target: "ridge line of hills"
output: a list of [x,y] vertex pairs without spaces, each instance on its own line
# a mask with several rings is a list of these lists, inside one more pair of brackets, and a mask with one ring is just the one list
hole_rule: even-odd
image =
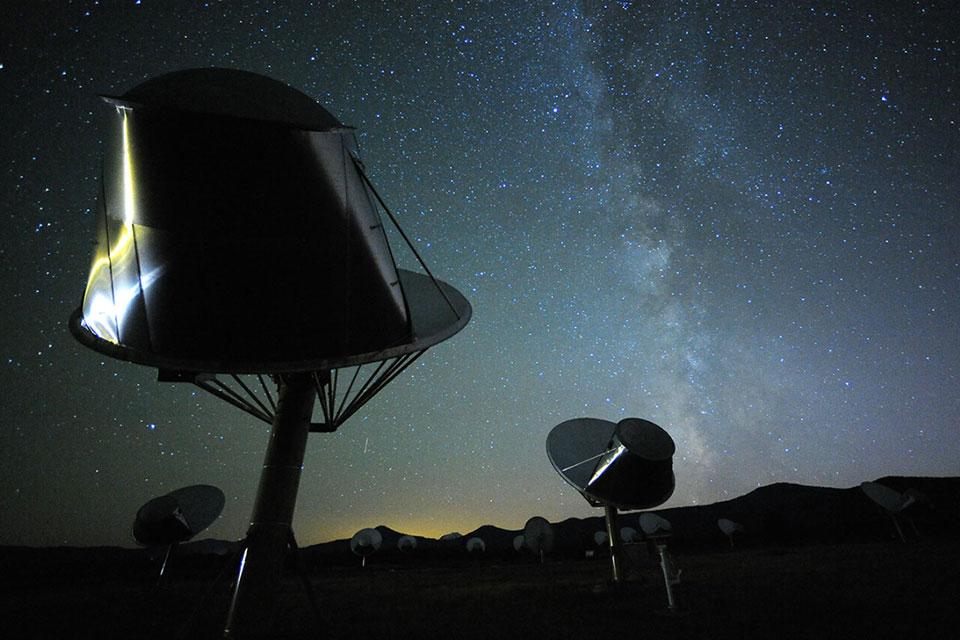
[[[749,546],[772,546],[802,543],[832,543],[889,539],[895,532],[889,515],[867,497],[859,487],[835,488],[779,482],[759,487],[739,497],[710,504],[651,510],[670,521],[674,530],[669,544],[676,548],[696,549],[730,544],[717,525],[718,518],[727,518],[743,525],[744,531],[737,535],[741,544]],[[875,481],[901,492],[912,488],[925,497],[903,514],[922,536],[960,538],[960,477],[927,477],[887,476]],[[523,531],[483,525],[456,539],[440,540],[414,535],[418,551],[463,552],[466,541],[472,537],[483,538],[487,554],[514,554],[513,539]],[[594,534],[605,528],[601,511],[596,517],[570,518],[554,523],[556,553],[582,557],[585,550],[596,549]],[[0,546],[0,559],[41,552],[67,560],[82,555],[88,561],[117,556],[150,554],[153,550],[133,549],[111,546],[87,547],[48,547]],[[180,545],[178,555],[224,555],[240,549],[240,541],[202,539]],[[308,558],[318,559],[340,556],[351,557],[348,539],[341,539],[303,547],[302,552]],[[404,534],[381,524],[375,527],[383,537],[380,555],[399,554],[396,541]],[[640,530],[637,511],[620,514],[618,524]]]

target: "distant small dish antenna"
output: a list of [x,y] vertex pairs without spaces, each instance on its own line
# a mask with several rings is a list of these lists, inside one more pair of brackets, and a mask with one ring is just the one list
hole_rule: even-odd
[[863,482],[860,486],[863,492],[874,502],[889,512],[894,514],[899,513],[915,501],[915,494],[909,495],[895,490],[879,483],[873,482]]
[[225,504],[225,497],[222,491],[215,486],[199,484],[182,488],[152,499],[140,507],[135,517],[132,534],[139,544],[149,547],[168,546],[159,574],[158,583],[162,580],[169,561],[177,545],[192,538],[211,525],[220,515]]
[[416,549],[417,545],[417,541],[415,537],[408,535],[404,535],[399,538],[397,542],[397,547],[399,551],[404,552],[410,552]]
[[608,535],[606,531],[600,531],[596,531],[593,538],[596,545],[601,546],[608,544]]
[[458,540],[462,538],[462,534],[458,532],[452,532],[447,534],[442,535],[439,539],[440,542],[450,542]]
[[525,523],[523,536],[526,547],[538,557],[541,563],[543,563],[545,555],[553,550],[554,542],[554,531],[552,526],[544,517],[536,516],[531,518]]
[[626,544],[630,544],[635,543],[639,541],[639,536],[637,530],[631,527],[627,526],[620,529],[620,533],[621,541]]
[[672,526],[669,521],[656,513],[652,512],[645,512],[640,514],[639,519],[640,528],[647,537],[662,537],[671,535],[672,531]]
[[523,534],[519,534],[513,538],[513,547],[515,551],[519,552],[526,547],[525,542],[525,538]]
[[465,545],[466,551],[471,554],[482,553],[486,550],[486,546],[484,541],[479,537],[472,537],[467,540]]
[[366,528],[359,531],[351,538],[350,545],[351,550],[354,554],[362,557],[362,566],[365,566],[367,557],[375,553],[382,546],[382,535],[376,529],[370,528]]
[[[899,519],[903,511],[916,502],[923,501],[929,503],[929,499],[922,493],[914,489],[909,489],[902,493],[876,482],[863,482],[860,486],[863,492],[875,503],[884,509],[890,517],[902,543],[907,541]],[[912,518],[906,517],[912,528],[915,536],[919,539],[919,532],[913,522]]]
[[626,418],[617,423],[593,418],[580,418],[559,423],[547,436],[546,447],[549,460],[561,477],[580,492],[590,505],[604,508],[610,552],[613,582],[621,582],[622,551],[617,528],[617,509],[646,509],[658,506],[670,498],[675,487],[672,459],[676,449],[674,441],[666,431],[652,422],[637,418]]
[[724,518],[720,518],[717,522],[719,529],[727,536],[731,546],[734,546],[734,535],[738,532],[742,532],[744,529],[743,525],[734,521]]

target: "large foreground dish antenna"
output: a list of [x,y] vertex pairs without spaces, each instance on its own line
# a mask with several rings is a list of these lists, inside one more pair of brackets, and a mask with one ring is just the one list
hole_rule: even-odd
[[546,439],[546,450],[550,462],[565,481],[578,490],[591,505],[604,508],[608,543],[610,547],[613,582],[621,581],[622,550],[617,522],[617,509],[640,509],[656,507],[666,501],[674,492],[675,482],[672,465],[675,443],[668,433],[652,422],[636,418],[627,418],[618,423],[592,418],[579,418],[561,423],[552,429]]
[[[157,368],[162,381],[188,381],[273,426],[226,630],[227,635],[264,633],[287,550],[295,545],[291,525],[308,432],[333,432],[429,348],[461,331],[471,316],[470,304],[455,288],[434,278],[365,173],[352,128],[343,125],[311,97],[269,78],[236,69],[191,69],[152,78],[118,97],[105,97],[113,113],[113,136],[105,149],[96,246],[81,304],[70,319],[70,330],[81,343],[108,356]],[[424,274],[397,268],[380,213],[387,215],[418,259]],[[312,422],[314,403],[319,399],[323,419]]]

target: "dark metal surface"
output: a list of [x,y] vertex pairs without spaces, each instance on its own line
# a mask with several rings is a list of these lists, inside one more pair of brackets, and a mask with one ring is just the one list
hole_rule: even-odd
[[275,123],[279,125],[314,131],[346,128],[336,118],[309,96],[281,82],[265,76],[241,70],[220,68],[199,68],[175,71],[149,79],[133,88],[120,97],[103,97],[111,104],[132,108],[179,111]]
[[523,535],[523,543],[529,550],[538,555],[551,552],[554,545],[554,531],[552,525],[543,517],[536,516],[531,518],[525,523]]
[[114,106],[113,135],[106,148],[96,248],[78,318],[71,323],[75,335],[88,346],[115,357],[162,368],[218,372],[270,372],[334,368],[345,359],[377,359],[382,352],[408,347],[422,337],[456,333],[470,307],[459,293],[428,275],[429,289],[398,273],[377,207],[383,203],[359,164],[354,136],[312,99],[278,82],[258,75],[219,69],[178,72],[150,80],[109,103]]
[[182,488],[150,500],[138,510],[133,527],[134,538],[141,544],[147,546],[161,546],[188,540],[210,526],[222,512],[225,502],[224,494],[219,488],[209,485],[194,485]]
[[310,373],[297,373],[279,376],[278,405],[262,469],[250,525],[246,535],[246,543],[224,633],[228,637],[245,634],[254,635],[264,632],[274,605],[284,563],[292,536],[292,523],[315,396]]
[[622,509],[641,509],[660,505],[672,495],[675,483],[672,467],[672,458],[675,448],[673,441],[663,429],[649,421],[633,418],[623,420],[616,424],[608,421],[589,418],[581,418],[560,423],[548,434],[546,446],[548,457],[558,473],[594,506],[612,505]]
[[382,535],[376,529],[370,528],[366,528],[359,531],[351,538],[350,545],[351,551],[355,554],[361,556],[367,556],[372,554],[378,550],[382,543]]
[[[70,317],[70,329],[76,339],[86,346],[107,356],[158,368],[168,372],[168,377],[177,372],[186,372],[183,379],[190,379],[196,372],[221,373],[275,373],[328,370],[379,361],[425,350],[456,334],[469,322],[472,314],[472,307],[463,295],[452,286],[442,281],[432,282],[428,276],[400,269],[398,273],[403,284],[411,314],[413,333],[409,341],[379,350],[334,357],[311,358],[309,354],[300,359],[281,360],[273,358],[246,360],[231,358],[207,359],[165,356],[154,352],[142,351],[104,339],[92,331],[79,309]],[[445,300],[435,292],[438,283],[457,310],[459,318],[447,305]]]

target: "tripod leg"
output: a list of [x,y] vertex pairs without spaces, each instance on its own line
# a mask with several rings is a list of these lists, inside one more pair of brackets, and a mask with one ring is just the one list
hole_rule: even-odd
[[291,530],[289,534],[289,543],[291,551],[293,555],[295,569],[298,574],[305,591],[318,624],[322,626],[327,622],[322,613],[317,599],[311,583],[304,567],[301,561],[299,548],[296,541],[293,531]]
[[159,573],[156,585],[159,588],[162,582],[169,562],[178,544],[177,542],[172,542],[168,547],[162,564]]

